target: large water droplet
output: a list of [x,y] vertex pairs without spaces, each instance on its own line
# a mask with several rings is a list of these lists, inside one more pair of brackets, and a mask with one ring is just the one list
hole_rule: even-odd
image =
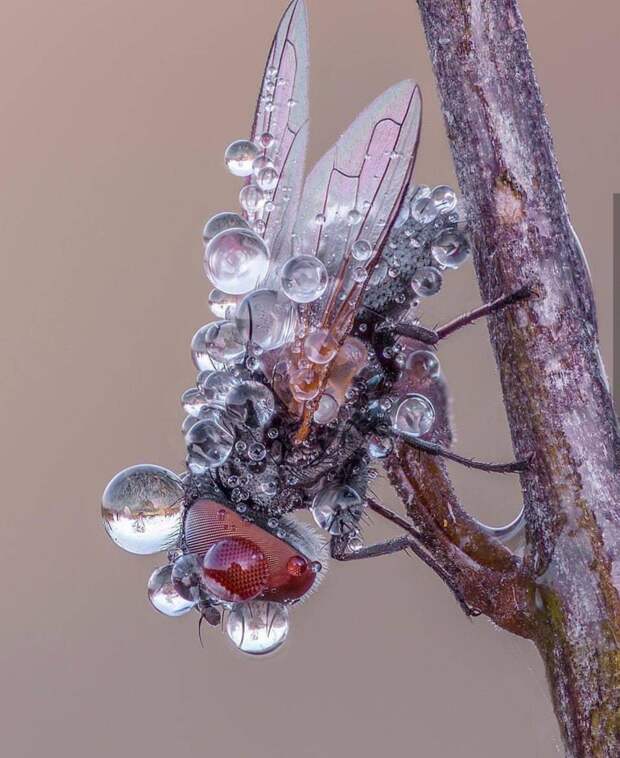
[[181,397],[181,402],[184,412],[193,417],[198,417],[202,408],[206,405],[206,399],[202,393],[196,388],[190,388],[183,393]]
[[431,296],[439,292],[442,285],[443,279],[439,270],[431,266],[424,266],[417,269],[414,274],[411,281],[411,286],[417,295],[425,297]]
[[207,402],[210,406],[217,405],[224,407],[226,398],[230,391],[239,381],[239,380],[226,371],[214,371],[200,378],[199,387]]
[[235,321],[243,342],[247,344],[251,343],[259,345],[263,350],[269,350],[279,347],[293,338],[296,318],[294,306],[288,299],[279,296],[278,291],[262,289],[251,293],[238,305]]
[[440,374],[440,363],[437,357],[433,352],[425,350],[419,350],[411,353],[406,360],[406,369],[416,378],[422,380],[431,378],[432,379],[437,378]]
[[239,214],[231,212],[221,212],[209,219],[205,225],[203,231],[203,239],[206,244],[218,234],[223,231],[234,228],[249,228],[247,223]]
[[431,195],[434,206],[438,213],[443,214],[447,214],[454,210],[457,204],[457,196],[453,189],[448,186],[442,185],[434,188]]
[[367,240],[359,239],[353,244],[352,249],[352,254],[355,259],[359,261],[366,261],[372,256],[373,250],[371,245]]
[[188,466],[192,473],[199,474],[203,473],[208,469],[220,466],[229,456],[233,448],[234,436],[231,426],[223,414],[219,411],[214,409],[209,412],[207,417],[193,425],[187,434],[185,439],[188,450]]
[[243,187],[239,194],[239,200],[241,205],[248,214],[252,216],[266,203],[266,196],[260,188],[253,184],[250,184]]
[[399,403],[394,413],[392,422],[395,430],[416,437],[422,436],[430,431],[435,421],[435,411],[431,402],[426,396],[416,393],[408,396]]
[[205,555],[190,553],[182,556],[175,561],[172,567],[171,579],[175,589],[180,596],[193,603],[197,603],[204,598],[206,590],[202,568],[202,562]]
[[225,602],[234,602],[251,600],[263,592],[267,585],[269,566],[266,556],[258,546],[249,540],[237,537],[221,539],[210,547],[204,558],[203,565],[204,582],[209,594]]
[[269,251],[264,241],[252,231],[245,229],[229,229],[219,233],[209,242],[205,250],[204,268],[207,276],[217,288],[228,294],[245,294],[257,286],[267,273],[269,265]]
[[249,140],[239,140],[230,144],[225,152],[225,161],[229,171],[236,176],[245,177],[252,174],[252,165],[259,153],[259,147]]
[[319,527],[334,535],[344,535],[356,530],[363,511],[363,501],[357,491],[348,485],[337,485],[325,489],[316,494],[311,507],[311,511],[315,520]]
[[470,249],[467,237],[458,231],[450,230],[445,230],[438,235],[433,242],[431,249],[432,255],[438,265],[444,268],[457,269],[468,257],[470,253]]
[[438,210],[431,196],[431,190],[427,187],[423,187],[418,190],[411,203],[411,216],[418,224],[425,225],[434,221],[438,214]]
[[322,296],[328,284],[328,275],[324,265],[316,256],[306,255],[299,255],[288,260],[282,270],[281,278],[283,291],[292,301],[300,303],[313,302]]
[[183,615],[189,612],[194,606],[194,601],[186,599],[178,593],[172,580],[172,566],[169,564],[156,569],[152,574],[148,581],[147,592],[149,600],[155,609],[166,616],[175,617]]
[[261,428],[267,425],[272,419],[275,409],[275,403],[273,394],[266,386],[259,382],[253,381],[244,381],[231,389],[226,398],[226,411],[232,417],[254,428]]
[[205,339],[211,325],[207,324],[199,329],[193,336],[191,342],[191,355],[195,366],[201,371],[214,370],[216,367],[207,351]]
[[208,324],[203,334],[204,344],[204,348],[214,362],[219,363],[229,363],[233,362],[242,356],[245,351],[245,344],[239,334],[234,322],[222,320]]
[[166,550],[174,544],[180,529],[183,506],[184,490],[180,478],[172,472],[159,466],[143,464],[128,468],[118,473],[107,486],[102,496],[102,516],[107,533],[116,544],[129,552],[139,554],[151,554]]
[[260,170],[257,176],[257,184],[260,189],[266,192],[272,192],[277,186],[279,176],[276,170],[272,167],[266,166]]
[[213,289],[209,294],[208,300],[210,309],[215,316],[219,319],[229,319],[233,318],[238,304],[241,301],[239,296],[229,294],[217,289]]
[[311,361],[318,364],[327,364],[333,359],[338,351],[339,347],[338,340],[327,330],[323,329],[319,329],[307,335],[304,341],[304,351],[307,358]]
[[289,613],[287,607],[283,604],[265,601],[252,601],[235,606],[229,614],[227,619],[226,628],[227,635],[236,647],[242,652],[253,655],[264,655],[272,652],[281,646],[286,639],[289,628]]
[[313,419],[316,424],[321,425],[325,425],[331,422],[338,416],[339,410],[339,405],[336,399],[329,393],[326,392],[321,395],[317,409],[314,412]]

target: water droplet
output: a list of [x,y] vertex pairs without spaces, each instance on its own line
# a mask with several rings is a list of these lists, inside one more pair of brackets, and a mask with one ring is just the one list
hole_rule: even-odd
[[225,400],[229,392],[238,382],[231,374],[226,371],[215,371],[200,377],[198,385],[208,404],[212,406],[217,405],[224,406]]
[[205,336],[210,325],[209,323],[199,329],[192,338],[191,345],[191,354],[193,362],[199,371],[214,370],[215,366],[209,354],[206,349]]
[[435,413],[433,405],[428,398],[420,394],[415,393],[408,396],[399,403],[393,416],[393,426],[399,432],[409,434],[415,437],[419,437],[429,432],[435,421]]
[[315,221],[317,225],[321,226],[325,224],[326,222],[326,216],[322,213],[320,213],[315,216]]
[[255,219],[252,224],[252,230],[260,236],[264,236],[267,226],[265,222],[261,219]]
[[181,404],[186,414],[194,417],[198,417],[202,408],[206,403],[206,399],[197,388],[190,388],[183,393],[181,397]]
[[375,286],[380,285],[384,281],[386,276],[388,272],[388,267],[386,261],[379,261],[374,268],[370,278],[370,285]]
[[408,357],[405,365],[408,371],[416,378],[422,380],[431,378],[432,379],[438,378],[441,372],[440,363],[435,353],[425,350],[419,350],[411,353]]
[[334,535],[342,535],[355,531],[363,510],[363,503],[362,499],[355,489],[347,485],[337,485],[321,490],[315,497],[311,507],[311,511],[318,526]]
[[352,247],[352,254],[355,259],[361,261],[366,261],[372,256],[373,250],[371,245],[367,240],[360,239],[355,242]]
[[319,364],[327,364],[334,358],[338,351],[339,347],[338,340],[327,330],[323,329],[319,329],[307,335],[304,341],[304,352],[308,359],[314,363]]
[[183,555],[176,560],[172,566],[171,578],[175,589],[181,597],[193,603],[196,603],[203,599],[206,590],[203,579],[202,565],[203,555],[191,553]]
[[449,213],[455,209],[457,204],[457,196],[453,189],[448,186],[442,185],[434,188],[431,195],[432,200],[438,213],[443,214]]
[[267,274],[269,263],[269,251],[264,241],[252,231],[241,229],[233,229],[221,232],[212,239],[206,247],[204,265],[207,276],[217,288],[228,294],[244,294],[255,288]]
[[316,256],[306,255],[299,255],[288,260],[282,270],[281,279],[283,291],[292,301],[300,303],[313,302],[322,296],[328,284],[328,275],[324,265]]
[[211,546],[204,557],[203,566],[204,581],[209,594],[218,599],[227,602],[247,601],[256,597],[266,589],[269,568],[266,556],[258,546],[249,540],[237,537],[221,539]]
[[253,162],[259,153],[259,147],[252,142],[247,140],[239,140],[230,144],[225,152],[225,161],[229,171],[235,176],[244,177],[251,175]]
[[272,192],[277,187],[279,176],[276,170],[271,167],[262,168],[257,176],[257,182],[260,189],[266,192]]
[[425,225],[432,223],[438,215],[438,211],[427,187],[426,190],[417,193],[411,205],[411,215],[414,221],[420,224]]
[[256,177],[263,169],[268,168],[273,168],[274,165],[272,160],[263,153],[262,155],[258,156],[253,163],[253,172]]
[[321,425],[325,425],[331,422],[338,416],[339,410],[339,405],[336,399],[329,393],[323,393],[320,398],[318,406],[314,412],[313,419],[316,424]]
[[438,265],[444,268],[457,269],[468,257],[470,253],[470,249],[468,240],[466,236],[457,231],[449,230],[444,230],[433,241],[431,249],[432,255]]
[[208,220],[203,229],[203,239],[206,244],[218,234],[223,231],[234,228],[248,228],[247,222],[238,214],[230,212],[223,212],[217,214]]
[[248,184],[242,188],[239,194],[239,200],[242,207],[250,216],[254,215],[264,204],[266,199],[264,194],[260,188],[253,184]]
[[368,277],[368,273],[364,266],[358,266],[353,269],[352,275],[355,282],[360,283],[364,282]]
[[351,226],[357,225],[362,220],[362,216],[358,210],[352,209],[347,215],[347,223]]
[[290,381],[290,388],[294,398],[299,402],[303,402],[313,399],[318,395],[320,387],[320,382],[318,374],[311,368],[300,368],[291,372]]
[[[271,476],[261,481],[260,486],[261,491],[266,495],[271,496],[276,494],[278,490],[278,482],[276,477]],[[269,526],[273,529],[277,527],[278,523],[276,519],[269,519]]]
[[424,266],[417,269],[414,274],[411,281],[411,286],[417,295],[427,297],[436,294],[441,288],[443,279],[439,270],[434,267],[428,266]]
[[253,655],[263,655],[273,652],[283,644],[286,639],[289,628],[288,609],[284,604],[264,601],[253,601],[235,606],[228,616],[226,626],[227,635],[235,646],[242,652]]
[[273,394],[265,385],[256,381],[245,381],[232,388],[226,398],[226,411],[233,417],[253,428],[262,428],[270,422],[275,412],[275,403]]
[[191,461],[188,465],[192,473],[201,474],[206,470],[221,465],[229,456],[233,448],[234,434],[228,421],[220,411],[212,409],[207,417],[193,425],[187,434],[185,439]]
[[187,600],[178,593],[172,581],[172,566],[168,564],[157,569],[152,573],[149,579],[147,588],[148,598],[155,609],[166,616],[175,617],[183,615],[189,612],[193,607],[195,603],[191,600]]
[[181,480],[176,474],[162,467],[144,464],[128,468],[118,473],[107,486],[102,496],[102,516],[106,532],[117,545],[129,552],[139,554],[152,554],[168,549],[173,545],[180,530],[183,506],[184,490]]
[[235,322],[222,320],[220,321],[212,322],[206,326],[202,335],[204,349],[215,363],[228,363],[233,362],[239,358],[245,351],[245,344],[242,340],[237,330]]
[[264,132],[260,138],[260,145],[266,149],[272,148],[275,144],[275,138],[268,132]]
[[256,442],[255,443],[251,443],[248,449],[248,457],[253,461],[258,462],[263,460],[266,456],[266,451],[265,447],[262,443]]
[[271,350],[280,346],[289,341],[293,337],[296,319],[296,312],[291,302],[274,290],[261,289],[248,294],[238,306],[235,321],[243,342],[257,344],[264,350]]
[[218,289],[213,289],[209,294],[208,300],[210,309],[215,316],[220,319],[229,319],[233,317],[239,300],[239,297],[225,293]]

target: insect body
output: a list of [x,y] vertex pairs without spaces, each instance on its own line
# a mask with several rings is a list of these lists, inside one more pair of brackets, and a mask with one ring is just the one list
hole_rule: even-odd
[[[373,463],[390,454],[395,436],[428,441],[443,409],[437,400],[438,360],[423,344],[434,333],[415,325],[416,303],[440,290],[443,271],[460,266],[469,252],[455,193],[447,187],[418,187],[411,182],[420,129],[421,101],[417,84],[407,80],[389,89],[365,110],[304,179],[304,160],[308,134],[307,37],[305,5],[297,0],[285,11],[268,57],[250,138],[232,143],[225,153],[227,167],[244,181],[240,194],[241,211],[216,214],[204,227],[205,271],[214,286],[209,300],[216,320],[200,328],[192,340],[192,358],[199,372],[195,386],[182,395],[188,470],[181,476],[156,466],[136,466],[121,472],[109,484],[103,496],[104,523],[114,542],[134,553],[168,552],[169,562],[155,571],[149,582],[149,597],[157,610],[177,616],[196,608],[214,626],[226,611],[226,630],[239,649],[256,655],[276,648],[286,637],[289,607],[307,597],[325,574],[329,554],[340,559],[379,553],[362,544],[360,526],[367,503]],[[295,517],[300,510],[310,510],[322,534]]]

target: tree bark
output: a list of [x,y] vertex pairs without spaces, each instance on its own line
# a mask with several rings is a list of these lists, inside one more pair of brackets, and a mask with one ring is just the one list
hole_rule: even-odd
[[485,302],[530,283],[537,296],[489,318],[489,330],[500,375],[516,458],[534,455],[531,468],[522,478],[527,524],[527,545],[523,565],[534,587],[533,638],[544,659],[568,757],[620,757],[620,441],[608,383],[599,353],[594,298],[585,258],[570,223],[550,135],[517,0],[418,0],[439,90],[460,187],[469,208],[476,272]]

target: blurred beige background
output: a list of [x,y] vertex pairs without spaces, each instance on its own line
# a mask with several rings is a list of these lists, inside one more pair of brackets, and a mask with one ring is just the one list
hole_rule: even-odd
[[[187,346],[194,330],[208,319],[206,283],[201,274],[200,227],[209,214],[234,207],[239,184],[223,170],[222,153],[229,141],[247,135],[258,79],[284,0],[55,0],[1,0],[0,7],[0,248],[3,274],[0,300],[3,495],[1,558],[5,590],[0,631],[0,751],[6,758],[219,755],[237,758],[315,758],[398,756],[481,758],[558,755],[558,739],[537,654],[529,645],[493,628],[486,620],[467,621],[440,582],[420,562],[401,556],[333,567],[322,591],[293,615],[294,627],[287,648],[270,660],[249,660],[233,652],[222,635],[210,631],[202,651],[193,615],[172,621],[152,612],[145,598],[145,581],[159,559],[125,555],[107,539],[99,522],[99,496],[108,479],[123,466],[146,461],[181,469],[183,456],[178,396],[194,379]],[[522,4],[576,229],[587,252],[598,298],[603,355],[611,363],[611,195],[620,190],[618,152],[617,44],[620,10],[614,0],[596,2],[522,0]],[[453,182],[452,168],[414,0],[309,0],[312,42],[312,160],[316,159],[363,106],[387,85],[413,74],[422,84],[427,110],[416,178],[423,182]],[[454,391],[459,449],[483,458],[510,459],[511,451],[486,331],[482,325],[450,340],[440,355]],[[472,512],[495,523],[506,521],[518,510],[519,488],[510,478],[458,473],[454,475]],[[444,292],[425,310],[429,323],[450,317],[479,301],[470,265],[448,279]]]

